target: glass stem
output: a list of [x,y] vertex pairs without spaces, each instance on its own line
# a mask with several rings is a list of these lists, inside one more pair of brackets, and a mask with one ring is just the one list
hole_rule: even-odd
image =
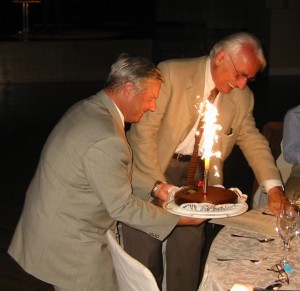
[[282,242],[284,243],[283,247],[284,245],[283,256],[283,260],[282,258],[283,266],[287,261],[287,252],[289,245],[289,239],[286,239]]

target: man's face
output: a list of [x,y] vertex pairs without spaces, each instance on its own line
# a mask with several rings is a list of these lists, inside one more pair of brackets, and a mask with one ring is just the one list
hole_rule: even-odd
[[238,88],[244,90],[248,82],[253,79],[260,68],[260,63],[255,53],[251,47],[243,47],[236,55],[232,55],[226,51],[222,50],[218,53],[212,64],[211,71],[212,69],[212,76],[218,90],[223,93],[228,93],[234,88]]
[[133,89],[129,90],[126,106],[124,117],[126,122],[139,122],[145,112],[150,111],[155,111],[156,107],[155,103],[158,96],[161,85],[161,81],[157,80],[147,79],[142,84],[142,89],[138,94],[133,83],[132,83],[132,88]]

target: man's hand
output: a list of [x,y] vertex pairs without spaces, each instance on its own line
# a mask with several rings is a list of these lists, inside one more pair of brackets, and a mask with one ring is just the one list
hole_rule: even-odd
[[278,216],[280,212],[280,208],[282,204],[288,202],[288,200],[284,193],[282,188],[277,186],[272,188],[268,191],[268,206],[270,211],[276,216]]
[[157,190],[155,194],[155,196],[163,202],[167,201],[168,199],[169,194],[168,191],[171,187],[174,187],[174,185],[166,183],[161,183],[163,184],[159,184]]

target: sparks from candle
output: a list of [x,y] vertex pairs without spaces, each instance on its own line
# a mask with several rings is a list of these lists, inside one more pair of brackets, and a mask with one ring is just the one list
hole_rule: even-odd
[[[201,155],[204,162],[205,171],[208,171],[211,157],[215,156],[219,158],[221,157],[221,153],[212,151],[214,143],[218,143],[218,138],[217,131],[222,129],[221,125],[216,124],[218,113],[216,106],[215,106],[208,101],[206,101],[200,105],[200,109],[202,113],[203,125],[203,135],[202,133],[203,140],[203,144],[200,150]],[[217,169],[215,165],[215,175],[220,175]]]

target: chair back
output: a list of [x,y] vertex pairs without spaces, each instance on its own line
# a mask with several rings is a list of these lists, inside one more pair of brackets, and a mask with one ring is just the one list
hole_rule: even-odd
[[115,234],[109,229],[106,234],[108,246],[111,253],[116,274],[120,291],[159,291],[158,286],[154,277],[150,270],[141,263],[129,255],[120,245],[116,238]]

